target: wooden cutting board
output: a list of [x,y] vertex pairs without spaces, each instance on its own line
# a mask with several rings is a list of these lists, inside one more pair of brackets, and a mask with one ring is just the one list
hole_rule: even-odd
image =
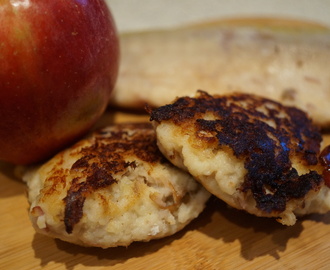
[[[14,166],[0,163],[0,223],[1,227],[0,240],[0,269],[12,270],[39,269],[65,269],[69,270],[88,269],[164,269],[169,270],[176,269],[180,270],[191,269],[274,269],[330,269],[330,259],[327,255],[330,249],[330,213],[325,215],[311,215],[299,220],[295,226],[286,227],[270,219],[258,218],[236,210],[230,209],[223,203],[212,197],[204,212],[182,231],[170,237],[145,243],[135,243],[128,247],[111,248],[107,249],[93,248],[86,248],[56,240],[35,233],[28,217],[28,206],[25,184],[14,176]],[[107,112],[97,126],[115,122],[147,120],[148,116],[116,112]],[[325,140],[330,144],[330,135],[326,135]]]

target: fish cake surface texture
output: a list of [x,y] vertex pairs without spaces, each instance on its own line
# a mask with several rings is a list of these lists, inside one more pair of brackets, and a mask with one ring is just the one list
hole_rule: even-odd
[[330,30],[324,27],[307,22],[276,19],[236,19],[238,20],[219,21],[203,25],[196,25],[175,29],[123,34],[121,38],[122,60],[118,80],[110,101],[119,106],[131,108],[142,108],[146,102],[151,106],[158,107],[169,103],[178,96],[193,95],[196,89],[202,89],[211,94],[225,94],[235,92],[251,93],[269,98],[290,106],[295,106],[307,112],[317,124],[325,128],[330,128],[330,112],[329,108],[330,92],[330,74],[328,66],[330,61]]
[[26,172],[23,178],[28,183],[28,194],[31,205],[29,213],[33,224],[37,232],[69,242],[85,246],[93,246],[105,248],[117,246],[127,246],[134,241],[146,241],[171,235],[181,229],[201,213],[210,194],[196,181],[190,175],[174,166],[166,160],[157,147],[155,133],[150,123],[129,123],[110,126],[99,131],[59,154],[41,166]]
[[212,96],[205,92],[199,90],[195,97],[180,97],[171,104],[154,109],[151,113],[151,119],[155,126],[159,148],[172,163],[190,173],[203,184],[206,189],[233,207],[262,217],[274,217],[281,223],[285,225],[293,225],[296,221],[296,214],[302,215],[313,212],[324,213],[330,209],[330,199],[329,188],[324,185],[322,174],[323,169],[318,160],[320,145],[322,138],[317,127],[315,127],[303,111],[292,107],[286,107],[274,101],[260,97],[241,93],[223,96],[216,95]]

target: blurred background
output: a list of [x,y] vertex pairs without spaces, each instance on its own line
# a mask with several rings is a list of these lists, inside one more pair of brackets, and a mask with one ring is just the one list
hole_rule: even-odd
[[116,21],[119,32],[126,32],[146,30],[152,28],[166,28],[201,21],[208,21],[221,18],[260,16],[274,16],[287,18],[302,19],[316,22],[330,26],[330,0],[176,0],[172,1],[168,0],[106,0],[112,11]]

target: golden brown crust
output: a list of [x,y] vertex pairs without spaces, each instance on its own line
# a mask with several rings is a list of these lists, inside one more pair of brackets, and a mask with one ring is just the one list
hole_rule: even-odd
[[109,125],[85,138],[69,148],[59,153],[46,163],[25,172],[23,179],[27,182],[30,205],[30,217],[33,225],[37,232],[73,243],[85,246],[95,246],[105,248],[119,246],[127,246],[135,241],[146,241],[171,235],[180,230],[201,213],[210,194],[187,173],[177,168],[167,161],[156,146],[156,133],[149,122],[143,123],[128,123]]
[[227,150],[228,146],[237,158],[243,159],[247,173],[240,189],[243,192],[251,191],[259,209],[265,212],[282,212],[286,209],[286,205],[289,200],[302,198],[310,191],[319,189],[323,179],[317,171],[312,170],[305,174],[299,175],[296,169],[292,167],[292,157],[300,160],[303,165],[311,167],[318,164],[318,158],[320,143],[322,139],[318,128],[313,125],[311,121],[304,112],[293,107],[286,107],[277,102],[268,99],[246,94],[236,94],[225,96],[212,96],[200,90],[196,98],[184,97],[177,99],[173,104],[164,106],[152,111],[150,120],[159,122],[170,121],[176,125],[182,127],[182,133],[188,133],[193,134],[193,145],[202,149],[209,148]]
[[[95,140],[92,145],[82,148],[79,153],[74,153],[82,156],[72,166],[69,173],[78,175],[73,180],[64,200],[65,204],[65,216],[64,220],[67,232],[71,233],[75,224],[79,222],[83,214],[83,208],[86,197],[99,189],[103,189],[121,180],[113,175],[124,174],[128,167],[135,168],[136,165],[134,161],[128,163],[127,158],[131,159],[137,157],[142,160],[151,163],[160,162],[163,158],[157,147],[153,129],[151,125],[147,123],[136,123],[131,125],[126,124],[123,130],[119,124],[117,129],[113,131],[101,130],[95,134]],[[138,128],[144,130],[144,132],[128,132],[127,129],[133,130]]]

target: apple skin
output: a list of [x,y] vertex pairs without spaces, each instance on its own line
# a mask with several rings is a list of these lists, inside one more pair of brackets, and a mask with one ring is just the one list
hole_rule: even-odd
[[24,165],[40,162],[50,157],[63,148],[69,145],[87,132],[106,109],[111,93],[116,81],[119,67],[119,42],[115,24],[111,13],[106,3],[102,0],[1,0],[0,6],[0,160],[11,163]]

